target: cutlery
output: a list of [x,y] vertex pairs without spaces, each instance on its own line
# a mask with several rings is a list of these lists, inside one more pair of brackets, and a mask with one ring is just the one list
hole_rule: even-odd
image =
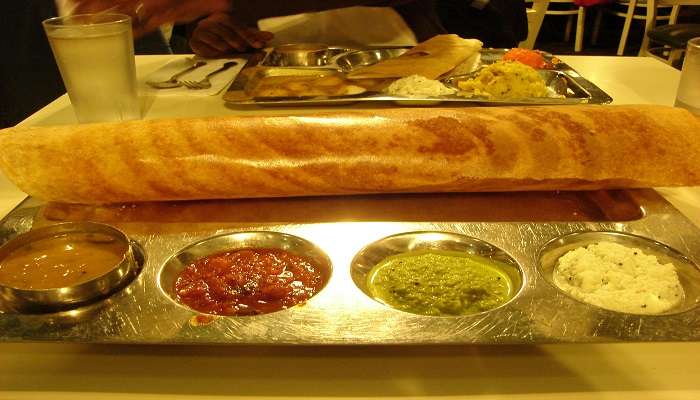
[[167,80],[158,82],[148,81],[147,84],[155,88],[160,89],[175,88],[183,85],[178,79],[179,77],[207,64],[205,61],[197,61],[191,66],[184,70],[177,73]]
[[214,75],[224,71],[239,64],[235,61],[231,61],[224,63],[222,67],[206,75],[202,80],[198,81],[181,81],[182,84],[188,88],[197,90],[200,89],[206,89],[211,88],[210,78]]

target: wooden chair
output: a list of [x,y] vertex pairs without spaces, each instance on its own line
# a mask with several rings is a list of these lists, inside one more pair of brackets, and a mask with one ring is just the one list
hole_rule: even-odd
[[530,49],[533,49],[544,19],[545,14],[551,0],[534,0],[531,7],[527,8],[528,30],[528,36],[524,41],[520,42],[518,47]]
[[[617,51],[617,55],[623,56],[631,25],[633,20],[641,20],[646,21],[651,8],[656,9],[651,5],[655,2],[663,1],[664,5],[657,5],[658,7],[671,8],[670,14],[661,16],[657,13],[654,19],[655,21],[664,20],[668,20],[670,24],[675,24],[678,16],[680,7],[677,5],[665,4],[672,0],[626,0],[624,1],[619,1],[611,7],[606,8],[602,7],[598,9],[591,39],[592,44],[596,44],[598,39],[603,12],[606,12],[625,19]],[[614,7],[618,5],[626,6],[626,9],[623,13]],[[643,41],[647,40],[646,35],[649,29],[645,29],[644,37]],[[700,0],[693,0],[699,3]]]
[[648,34],[650,30],[654,29],[658,18],[658,8],[671,6],[676,10],[675,15],[672,20],[669,21],[669,24],[675,24],[680,6],[695,5],[700,5],[700,0],[647,0],[647,11],[645,25],[644,36],[638,56],[644,56],[648,55],[649,45],[649,38]]
[[649,30],[648,37],[650,41],[662,47],[648,49],[646,55],[652,56],[673,66],[675,63],[680,62],[682,56],[686,49],[689,40],[696,37],[700,37],[700,24],[672,24],[662,26]]
[[[583,45],[584,30],[586,10],[586,7],[573,7],[572,9],[566,10],[547,10],[545,14],[548,15],[559,15],[568,16],[567,24],[565,30],[565,41],[570,40],[571,33],[574,21],[574,16],[576,16],[576,25],[575,44],[574,49],[576,53],[582,51]],[[549,3],[568,3],[574,6],[574,0],[550,0]]]

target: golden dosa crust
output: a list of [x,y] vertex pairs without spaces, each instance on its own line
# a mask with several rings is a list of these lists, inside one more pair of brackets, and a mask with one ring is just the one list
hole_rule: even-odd
[[0,132],[0,168],[22,191],[44,200],[73,203],[97,203],[372,193],[546,190],[575,190],[700,185],[700,120],[683,109],[655,106],[590,106],[504,107],[445,109],[401,109],[330,113],[310,116],[173,119],[65,126],[7,129]]
[[391,58],[369,66],[359,68],[347,74],[348,79],[375,79],[398,78],[414,75],[420,75],[429,79],[435,79],[452,70],[467,59],[482,49],[482,42],[476,39],[463,39],[453,33],[444,35],[438,35],[419,44],[398,57]]

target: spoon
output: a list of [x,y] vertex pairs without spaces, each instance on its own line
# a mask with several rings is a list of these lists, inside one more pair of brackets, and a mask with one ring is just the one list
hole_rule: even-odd
[[192,71],[207,64],[205,61],[196,61],[193,65],[182,71],[177,73],[167,80],[158,82],[148,81],[147,84],[155,88],[160,89],[174,88],[182,86],[182,83],[178,81],[179,77]]

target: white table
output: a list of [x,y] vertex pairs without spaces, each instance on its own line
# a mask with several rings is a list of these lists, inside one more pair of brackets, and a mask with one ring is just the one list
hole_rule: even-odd
[[[447,400],[460,398],[485,399],[700,399],[700,343],[599,344],[587,345],[408,347],[268,347],[124,346],[123,345],[23,344],[0,344],[0,399],[181,399],[216,399],[226,396],[243,399],[321,398],[376,398],[399,397],[403,399],[436,398]],[[653,59],[567,56],[564,60],[610,94],[617,104],[650,103],[672,105],[680,73]],[[145,118],[289,112],[279,109],[228,110],[218,98],[188,98],[156,97],[147,102]],[[24,124],[59,124],[75,122],[67,98],[63,96],[26,120]],[[682,211],[700,225],[700,191],[696,188],[659,190]],[[0,176],[0,216],[6,213],[25,196]],[[140,77],[154,70],[172,57],[145,56],[136,59]]]

